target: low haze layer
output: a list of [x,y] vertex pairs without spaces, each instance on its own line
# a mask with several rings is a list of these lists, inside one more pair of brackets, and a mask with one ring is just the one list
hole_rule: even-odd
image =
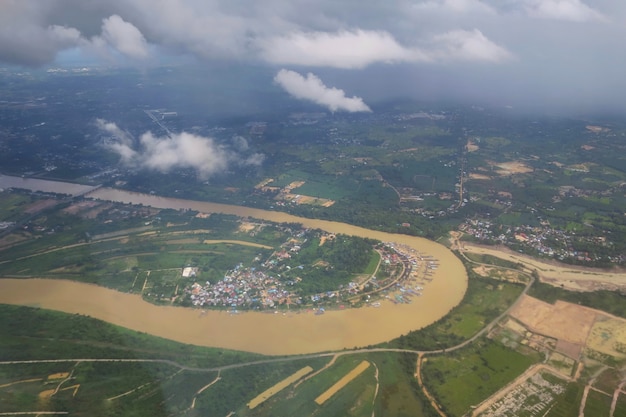
[[0,6],[0,62],[25,66],[62,65],[70,58],[110,65],[136,65],[142,67],[172,62],[173,57],[193,57],[200,66],[210,62],[232,62],[282,68],[302,74],[311,71],[326,83],[369,101],[403,95],[428,99],[471,100],[536,109],[606,110],[621,111],[626,110],[626,99],[618,92],[626,86],[623,76],[626,58],[620,53],[626,30],[626,6],[616,1],[552,0],[426,0],[411,2],[403,0],[381,3],[283,1],[277,0],[255,4],[190,0],[159,1],[131,0],[94,1],[56,0],[42,2],[31,0],[6,0]]

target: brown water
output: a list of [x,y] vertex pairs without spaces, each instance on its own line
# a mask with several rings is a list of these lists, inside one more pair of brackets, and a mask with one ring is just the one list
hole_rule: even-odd
[[0,188],[17,188],[45,192],[73,195],[83,194],[94,188],[93,186],[82,185],[78,184],[63,182],[38,179],[17,177],[4,175],[0,175]]
[[111,189],[99,189],[89,195],[94,198],[125,203],[142,204],[159,208],[190,209],[208,213],[218,212],[279,222],[298,222],[308,227],[409,245],[423,254],[433,256],[439,260],[439,267],[433,276],[433,281],[427,284],[421,297],[414,297],[412,304],[394,304],[384,300],[380,308],[369,307],[331,311],[319,316],[309,312],[293,312],[274,314],[251,312],[237,314],[215,311],[203,313],[196,309],[156,306],[142,300],[139,295],[127,294],[97,286],[61,280],[24,280],[6,279],[0,280],[0,303],[27,305],[87,315],[132,329],[186,343],[278,355],[307,353],[365,346],[387,341],[432,323],[442,317],[461,301],[467,287],[467,275],[461,262],[444,246],[426,239],[374,231],[342,223],[296,217],[285,213],[228,205],[159,197]]

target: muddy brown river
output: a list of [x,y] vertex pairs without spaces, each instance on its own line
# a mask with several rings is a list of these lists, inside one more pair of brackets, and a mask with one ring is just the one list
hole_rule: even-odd
[[87,194],[90,198],[125,203],[141,204],[158,208],[189,209],[207,213],[225,213],[277,222],[297,222],[311,228],[317,228],[334,233],[341,233],[408,245],[423,254],[437,259],[440,265],[434,273],[432,282],[425,284],[422,297],[414,297],[412,304],[394,304],[384,299],[379,307],[348,308],[344,310],[328,310],[322,315],[304,311],[273,314],[257,312],[243,312],[238,314],[209,310],[205,312],[189,308],[156,306],[142,300],[139,295],[126,294],[98,286],[62,280],[34,279],[22,280],[0,279],[0,303],[26,305],[86,315],[128,328],[185,343],[277,355],[309,353],[365,346],[387,341],[432,323],[442,317],[461,301],[467,287],[467,274],[461,262],[443,245],[421,238],[375,231],[338,222],[303,218],[279,212],[237,206],[160,197],[106,188],[102,188]]

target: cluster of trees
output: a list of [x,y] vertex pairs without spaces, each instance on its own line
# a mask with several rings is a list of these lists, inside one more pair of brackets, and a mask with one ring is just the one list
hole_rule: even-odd
[[583,292],[569,291],[564,289],[540,282],[537,279],[527,294],[547,302],[553,303],[559,300],[570,302],[605,311],[612,314],[626,319],[626,292],[602,290],[591,292]]
[[373,253],[373,246],[377,243],[375,240],[345,235],[338,235],[333,239],[329,239],[321,246],[318,238],[307,239],[298,254],[293,254],[287,263],[290,269],[281,274],[286,279],[293,279],[297,276],[303,280],[298,283],[298,293],[303,296],[328,291],[335,291],[352,280],[354,275],[363,272],[367,266]]
[[[457,345],[466,340],[467,336],[459,334],[455,324],[462,321],[464,316],[472,317],[483,325],[493,320],[507,308],[513,300],[502,299],[498,305],[483,302],[485,293],[502,284],[502,282],[494,279],[481,277],[468,268],[469,281],[467,290],[461,303],[452,309],[449,314],[428,326],[401,336],[390,342],[390,346],[394,347],[428,351],[441,350]],[[520,292],[522,286],[518,286]]]

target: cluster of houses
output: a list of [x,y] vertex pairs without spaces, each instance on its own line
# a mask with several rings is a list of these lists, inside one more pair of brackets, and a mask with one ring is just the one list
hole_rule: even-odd
[[[424,257],[409,246],[387,243],[378,249],[381,256],[381,263],[385,265],[403,265],[402,270],[379,282],[373,275],[361,282],[350,282],[333,290],[305,296],[297,295],[297,284],[301,279],[293,274],[285,274],[289,270],[303,269],[303,266],[288,267],[288,261],[301,250],[301,246],[307,239],[307,234],[303,232],[293,236],[263,262],[258,263],[260,259],[255,259],[255,266],[246,266],[239,264],[216,283],[206,282],[202,284],[194,282],[186,291],[193,305],[197,306],[256,309],[271,309],[283,304],[307,305],[351,299],[364,292],[368,294],[382,290],[388,297],[393,292],[392,302],[409,302],[412,296],[421,295],[422,287],[417,285],[430,281],[438,263],[433,257]],[[197,268],[188,267],[183,270],[183,276],[192,279],[197,277]],[[334,234],[324,234],[320,240],[320,244],[335,238]]]
[[214,284],[207,282],[203,285],[196,282],[188,289],[193,306],[247,307],[272,307],[289,301],[290,293],[282,282],[260,270],[253,268],[245,268],[240,264],[232,271],[225,275],[223,279]]
[[[537,253],[562,260],[571,259],[583,262],[591,262],[601,260],[600,255],[575,249],[577,243],[581,243],[598,248],[603,247],[609,247],[613,244],[604,236],[582,236],[568,231],[556,229],[550,226],[548,222],[541,222],[540,226],[523,225],[519,226],[500,226],[489,220],[472,219],[461,225],[459,229],[483,242],[502,244],[515,247],[526,247]],[[610,261],[619,263],[625,260],[621,257],[609,257]]]
[[[302,279],[297,276],[287,279],[284,273],[292,268],[286,262],[301,250],[301,244],[307,241],[306,230],[295,234],[277,250],[265,261],[255,266],[245,267],[241,263],[216,283],[206,282],[202,284],[195,282],[185,290],[194,306],[208,306],[238,308],[266,309],[275,307],[282,304],[303,304],[323,302],[340,299],[358,294],[362,290],[361,286],[354,282],[343,285],[333,291],[327,291],[317,294],[311,294],[304,298],[296,294],[297,284]],[[183,277],[190,278],[197,278],[197,268],[188,267],[183,269]],[[327,234],[322,237],[322,242],[334,239],[334,234]],[[304,269],[302,265],[293,269]]]

